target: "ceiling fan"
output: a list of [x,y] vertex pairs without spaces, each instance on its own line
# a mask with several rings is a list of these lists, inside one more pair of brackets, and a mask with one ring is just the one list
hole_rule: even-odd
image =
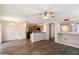
[[47,11],[41,13],[37,13],[38,16],[42,16],[40,18],[46,19],[50,18],[54,18],[55,16],[54,17],[54,12],[50,11],[51,12],[45,12]]

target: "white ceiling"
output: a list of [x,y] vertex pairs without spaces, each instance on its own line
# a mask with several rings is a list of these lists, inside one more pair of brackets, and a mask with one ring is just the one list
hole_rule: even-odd
[[[79,4],[2,4],[4,5],[0,5],[0,18],[4,20],[7,19],[4,17],[7,17],[12,20],[23,21],[29,22],[32,23],[41,23],[51,21],[57,21],[62,20],[66,18],[74,17],[79,16]],[[53,11],[55,16],[55,18],[53,18],[50,20],[51,19],[47,20],[42,20],[37,17],[39,16],[36,16],[37,14],[38,13],[42,11],[42,10],[45,11]]]

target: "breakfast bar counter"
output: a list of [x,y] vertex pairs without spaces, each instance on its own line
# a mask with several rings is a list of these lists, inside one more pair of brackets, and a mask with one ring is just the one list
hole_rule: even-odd
[[31,42],[36,42],[42,40],[46,40],[46,36],[47,37],[45,32],[35,32],[31,34],[30,37]]

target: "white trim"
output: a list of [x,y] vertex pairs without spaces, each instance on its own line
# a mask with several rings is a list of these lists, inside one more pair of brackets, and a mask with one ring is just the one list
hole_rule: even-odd
[[57,41],[56,43],[58,43],[70,46],[74,47],[79,48],[79,46],[73,45],[66,43]]

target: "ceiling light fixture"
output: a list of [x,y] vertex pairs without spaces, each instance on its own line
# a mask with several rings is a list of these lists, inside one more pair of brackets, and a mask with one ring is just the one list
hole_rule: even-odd
[[48,19],[48,16],[45,16],[42,18],[47,19]]
[[54,13],[50,11],[46,11],[44,12],[39,13],[36,15],[39,15],[40,19],[42,17],[44,19],[53,18],[54,17]]

